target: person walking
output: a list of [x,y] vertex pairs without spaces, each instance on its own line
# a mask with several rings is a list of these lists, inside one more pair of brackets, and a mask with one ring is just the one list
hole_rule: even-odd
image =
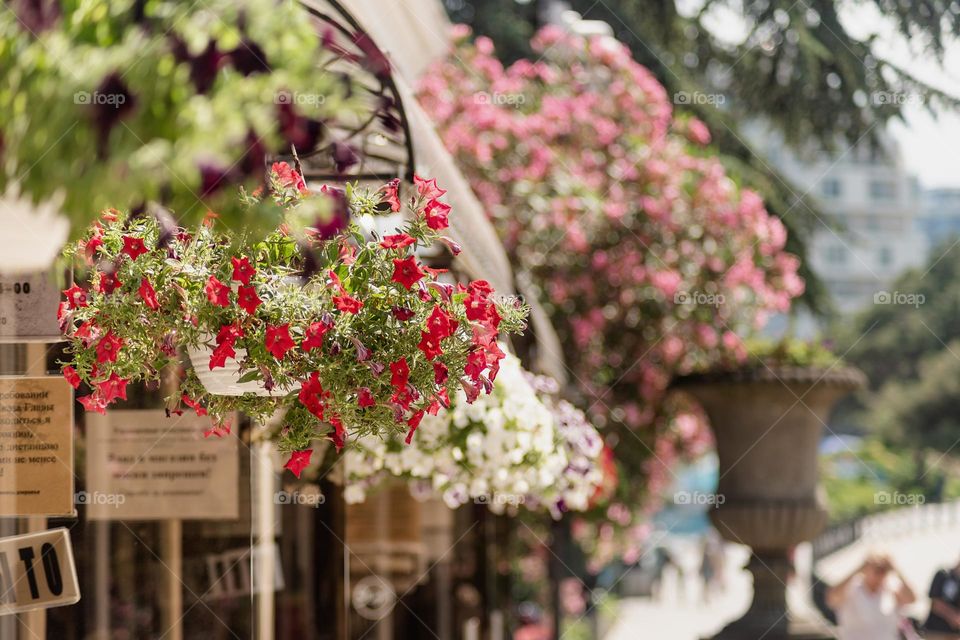
[[[841,582],[826,591],[826,604],[838,614],[838,640],[899,640],[902,619],[902,608],[916,601],[916,596],[906,581],[896,569],[887,555],[876,552],[869,554],[861,566]],[[896,577],[898,584],[891,584],[890,576]]]
[[931,602],[930,613],[924,625],[927,640],[960,640],[960,563],[951,568],[939,570],[935,575],[930,586],[929,595]]

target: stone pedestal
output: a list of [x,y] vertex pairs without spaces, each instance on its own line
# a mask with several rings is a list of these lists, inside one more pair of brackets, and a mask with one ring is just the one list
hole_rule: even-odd
[[706,411],[716,438],[720,473],[717,508],[709,513],[716,530],[727,540],[749,546],[754,552],[746,568],[754,577],[754,598],[747,612],[716,635],[714,640],[810,640],[833,637],[823,632],[823,625],[798,619],[789,612],[785,596],[791,547],[813,538],[827,523],[827,513],[817,494],[818,469],[817,452],[822,430],[836,401],[863,383],[863,374],[853,369],[824,370],[799,368],[762,369],[753,371],[691,377],[681,380],[677,386],[695,397]]

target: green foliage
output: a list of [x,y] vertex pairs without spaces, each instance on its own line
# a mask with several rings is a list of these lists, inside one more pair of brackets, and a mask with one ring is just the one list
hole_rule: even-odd
[[127,208],[158,200],[175,211],[188,226],[198,222],[210,208],[218,212],[230,227],[268,229],[279,221],[280,209],[250,210],[237,205],[235,184],[261,185],[265,178],[264,155],[290,150],[291,138],[284,134],[278,103],[283,92],[308,92],[315,98],[305,105],[298,103],[290,116],[302,124],[327,122],[357,110],[359,96],[349,97],[349,80],[319,69],[334,56],[321,48],[315,28],[299,4],[290,0],[205,0],[181,3],[171,0],[78,0],[58,3],[62,14],[49,24],[29,24],[9,5],[0,12],[0,130],[2,154],[0,189],[17,184],[36,201],[63,195],[62,211],[74,222],[74,234],[79,234],[99,210],[109,206]]
[[828,369],[841,366],[841,361],[822,343],[785,337],[779,340],[773,340],[765,338],[754,338],[746,341],[746,347],[748,354],[747,365],[759,368],[765,365],[771,367],[782,366],[820,368]]
[[905,496],[915,501],[936,502],[960,498],[960,486],[955,473],[956,461],[938,454],[918,455],[913,452],[887,446],[877,439],[870,439],[854,450],[837,453],[821,459],[821,479],[827,495],[831,519],[838,522],[893,508],[903,508],[895,496]]

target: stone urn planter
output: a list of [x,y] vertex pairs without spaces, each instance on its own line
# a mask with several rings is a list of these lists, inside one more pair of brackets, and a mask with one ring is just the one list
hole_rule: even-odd
[[674,387],[691,395],[701,404],[708,417],[716,439],[719,463],[718,507],[709,513],[716,530],[727,540],[749,546],[753,552],[747,567],[754,579],[754,598],[746,614],[723,629],[715,638],[719,640],[765,640],[829,638],[816,624],[790,616],[786,602],[786,585],[790,567],[788,554],[791,547],[815,537],[827,523],[827,511],[818,496],[818,447],[829,413],[839,399],[866,383],[864,375],[857,369],[835,367],[830,369],[786,366],[689,376],[679,379]]

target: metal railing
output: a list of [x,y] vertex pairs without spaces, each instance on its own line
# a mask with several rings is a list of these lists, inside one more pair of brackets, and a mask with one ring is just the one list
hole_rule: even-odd
[[951,502],[918,504],[872,514],[830,526],[812,541],[813,558],[815,562],[862,540],[869,542],[886,540],[893,537],[933,528],[960,526],[960,500]]

